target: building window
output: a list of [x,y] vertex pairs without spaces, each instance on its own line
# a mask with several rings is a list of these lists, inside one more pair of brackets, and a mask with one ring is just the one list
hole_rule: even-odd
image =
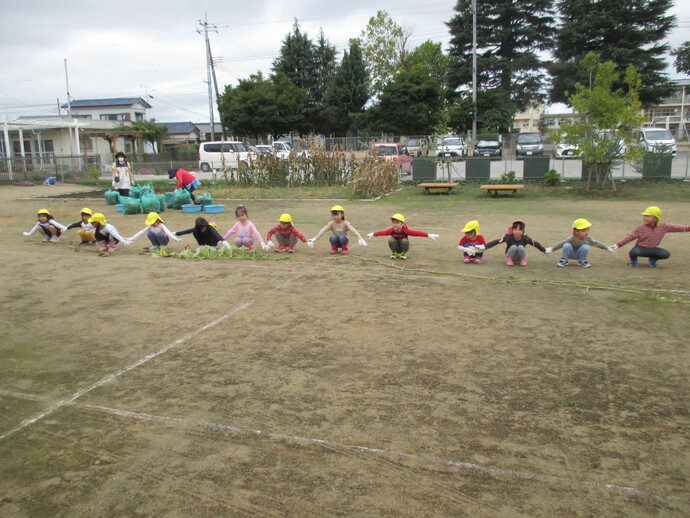
[[135,114],[136,120],[137,121],[143,121],[144,119],[144,114],[138,113]]
[[42,148],[42,151],[47,153],[50,152],[50,153],[54,152],[54,147],[53,140],[42,140],[41,144]]
[[109,121],[117,121],[118,119],[118,115],[116,114],[101,114],[100,116],[100,120]]

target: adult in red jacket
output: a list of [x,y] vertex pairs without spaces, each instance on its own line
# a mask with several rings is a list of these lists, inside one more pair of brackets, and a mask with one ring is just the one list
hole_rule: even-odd
[[177,178],[178,182],[175,190],[182,188],[187,189],[190,193],[191,198],[194,203],[196,198],[193,194],[194,190],[201,185],[200,181],[191,173],[181,168],[177,169],[171,168],[168,173],[170,179]]

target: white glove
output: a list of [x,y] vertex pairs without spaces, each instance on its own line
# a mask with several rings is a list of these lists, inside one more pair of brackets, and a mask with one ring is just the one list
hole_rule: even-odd
[[132,240],[130,239],[125,239],[124,238],[123,243],[125,246],[129,246],[132,242]]
[[428,237],[433,240],[434,240],[438,239],[439,235],[437,234],[428,234]]
[[32,234],[29,232],[23,232],[23,235],[25,236],[29,236]]
[[546,248],[544,253],[547,254],[551,254],[553,250],[552,247],[548,247]]
[[486,247],[482,244],[476,244],[478,245],[474,245],[475,250],[478,251],[484,251]]
[[367,242],[363,239],[361,238],[359,239],[358,240],[358,244],[365,247],[367,246]]
[[373,232],[368,234],[367,233],[367,237],[371,239],[372,238],[374,237],[374,233]]
[[268,249],[274,248],[275,247],[275,243],[271,241],[270,240],[267,244]]
[[182,241],[182,238],[180,238],[176,236],[173,239],[176,241]]
[[306,243],[309,248],[313,248],[314,246],[314,241],[311,239],[306,242]]
[[465,247],[465,250],[469,256],[475,256],[476,252],[476,248],[473,246],[468,246],[470,247]]
[[232,248],[230,244],[227,241],[223,240],[221,246],[225,247],[225,248],[230,250]]
[[265,242],[261,242],[262,249],[265,251],[271,250],[270,249],[271,247]]
[[617,253],[617,252],[619,249],[619,247],[615,244],[610,246],[606,249],[610,252]]

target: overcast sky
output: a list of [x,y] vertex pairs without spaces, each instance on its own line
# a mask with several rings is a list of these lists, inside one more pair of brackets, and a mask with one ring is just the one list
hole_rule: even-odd
[[[455,1],[390,0],[333,2],[312,0],[256,0],[252,2],[229,0],[166,1],[150,0],[107,2],[88,0],[43,1],[0,0],[0,118],[12,119],[24,115],[57,115],[59,102],[64,104],[67,98],[65,58],[71,99],[84,99],[143,96],[153,107],[148,115],[160,122],[188,121],[209,122],[209,111],[204,37],[197,33],[205,16],[218,29],[210,33],[211,49],[218,64],[216,70],[220,90],[260,70],[267,75],[286,35],[291,32],[294,19],[298,19],[301,29],[315,41],[320,30],[341,55],[350,38],[358,37],[377,10],[385,10],[399,25],[412,29],[411,48],[427,40],[440,42],[447,48],[449,37],[445,23],[453,16]],[[690,0],[677,0],[672,12],[678,16],[678,25],[668,41],[674,49],[690,38]],[[670,77],[680,77],[670,68]]]

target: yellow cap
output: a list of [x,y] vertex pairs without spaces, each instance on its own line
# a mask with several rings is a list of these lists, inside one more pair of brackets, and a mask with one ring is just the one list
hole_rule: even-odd
[[285,213],[280,216],[279,221],[282,222],[293,223],[293,221],[291,215],[287,213]]
[[336,205],[331,208],[331,211],[337,211],[344,212],[344,208],[343,207],[339,205]]
[[580,219],[576,219],[573,223],[573,228],[577,230],[582,230],[588,228],[590,228],[592,225],[589,221],[583,218],[578,218]]
[[475,231],[478,236],[480,233],[480,226],[478,221],[477,220],[473,220],[468,222],[467,222],[463,229],[460,231],[464,232],[468,232]]
[[42,214],[50,214],[50,213],[47,209],[43,208],[39,210],[37,214],[39,215]]
[[89,218],[88,222],[91,223],[98,223],[102,225],[106,225],[107,223],[105,217],[102,213],[95,213]]
[[85,214],[83,213],[91,215],[93,214],[91,210],[87,207],[85,207],[81,209],[80,213]]
[[660,223],[661,215],[661,210],[659,207],[655,206],[651,206],[645,209],[646,210],[640,214],[645,215],[654,216],[657,218],[656,225],[657,227]]
[[391,219],[397,220],[398,221],[405,222],[405,218],[403,214],[398,213],[391,216]]
[[164,220],[160,217],[158,213],[154,212],[150,212],[149,214],[148,212],[147,218],[145,222],[146,225],[152,225],[157,222],[155,221],[161,220],[159,221],[164,222]]

